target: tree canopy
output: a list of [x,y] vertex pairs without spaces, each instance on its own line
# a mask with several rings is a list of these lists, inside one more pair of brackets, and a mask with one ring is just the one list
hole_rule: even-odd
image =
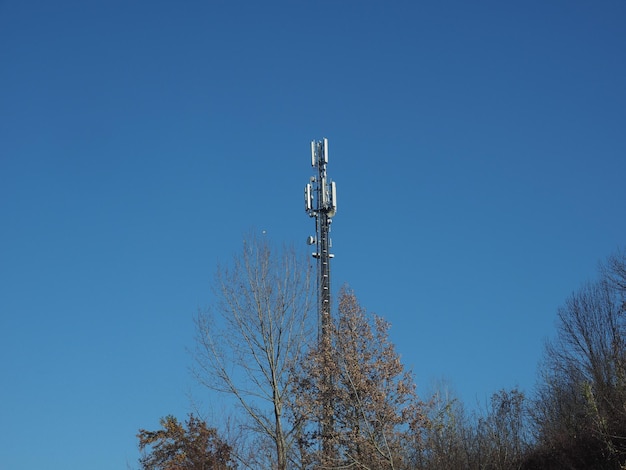
[[143,470],[229,470],[237,468],[231,456],[231,447],[218,436],[216,429],[208,427],[206,422],[190,414],[185,423],[180,423],[173,415],[168,415],[160,420],[161,429],[154,431],[140,429],[137,436],[139,440],[139,447],[143,454],[140,463]]
[[531,395],[517,388],[497,390],[485,407],[468,413],[462,403],[446,390],[438,390],[425,400],[418,398],[413,374],[405,368],[389,336],[390,324],[362,307],[353,291],[344,286],[337,295],[337,309],[328,325],[330,334],[316,339],[312,333],[310,266],[300,261],[292,251],[274,251],[265,241],[257,239],[247,242],[230,267],[219,267],[215,282],[216,308],[197,316],[196,378],[209,388],[233,396],[247,418],[241,422],[244,439],[228,442],[204,422],[191,414],[184,424],[171,415],[162,419],[159,431],[140,430],[138,434],[142,468],[158,470],[199,469],[269,468],[280,470],[338,469],[441,470],[460,468],[471,470],[546,470],[566,468],[572,470],[623,470],[626,466],[626,254],[620,250],[601,264],[598,279],[575,290],[557,311],[556,335],[547,342],[537,390]]

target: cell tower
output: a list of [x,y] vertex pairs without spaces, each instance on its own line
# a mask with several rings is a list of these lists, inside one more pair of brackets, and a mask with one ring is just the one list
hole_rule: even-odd
[[[316,226],[316,236],[308,236],[307,243],[316,247],[313,257],[317,259],[318,293],[319,327],[318,339],[321,354],[324,360],[330,360],[331,354],[331,331],[330,260],[333,256],[329,251],[332,244],[329,236],[331,223],[337,209],[336,184],[328,179],[326,171],[328,160],[328,138],[321,141],[311,141],[311,165],[317,169],[317,176],[312,176],[304,191],[305,203],[305,209],[309,216],[315,218]],[[333,378],[330,373],[322,377],[323,385],[321,391],[322,406],[320,424],[322,456],[325,462],[331,462],[334,457],[334,448],[331,442],[334,428],[333,397]],[[327,371],[332,369],[324,365],[323,369]]]
[[318,289],[318,306],[320,317],[320,327],[321,339],[324,338],[330,317],[330,259],[334,257],[329,251],[332,245],[329,235],[332,218],[336,214],[337,207],[336,184],[328,179],[326,171],[328,160],[328,139],[325,138],[321,141],[311,141],[311,165],[317,168],[317,176],[312,176],[304,191],[305,203],[305,209],[309,216],[315,218],[316,224],[316,236],[308,236],[307,243],[316,246],[316,250],[312,255],[317,259]]

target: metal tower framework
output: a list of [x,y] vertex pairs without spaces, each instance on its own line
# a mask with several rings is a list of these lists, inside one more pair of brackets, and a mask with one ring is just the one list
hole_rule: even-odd
[[[330,260],[334,256],[329,252],[332,245],[329,234],[332,219],[336,213],[337,205],[336,186],[327,176],[326,167],[328,163],[328,139],[324,138],[322,141],[311,141],[311,165],[317,169],[317,175],[311,177],[304,189],[305,209],[309,216],[315,218],[316,228],[316,235],[308,237],[307,243],[316,247],[313,257],[317,259],[319,328],[318,333],[318,339],[322,356],[326,360],[330,360],[331,352],[331,340],[332,324],[331,317]],[[334,455],[334,448],[331,442],[334,427],[333,416],[333,377],[329,374],[322,378],[321,398],[323,406],[320,426],[321,436],[322,458],[326,460],[332,460]],[[331,370],[330,364],[323,370]]]
[[332,245],[329,234],[332,218],[336,214],[337,207],[336,184],[328,179],[326,169],[328,161],[328,139],[325,138],[321,141],[311,141],[311,165],[317,169],[317,176],[311,176],[310,183],[305,186],[305,209],[310,217],[314,217],[316,222],[316,236],[310,236],[306,242],[310,245],[316,245],[316,250],[312,255],[317,259],[318,289],[318,308],[320,316],[320,342],[328,334],[327,329],[330,320],[331,306],[330,291],[330,260],[334,256],[329,252]]

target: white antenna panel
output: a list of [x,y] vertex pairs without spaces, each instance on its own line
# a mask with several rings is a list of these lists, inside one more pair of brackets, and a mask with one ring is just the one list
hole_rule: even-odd
[[328,163],[328,140],[329,139],[325,138],[323,140],[323,147],[324,159],[324,163]]
[[330,182],[330,207],[328,211],[328,216],[332,218],[333,217],[335,216],[337,208],[336,191],[336,186],[334,182]]
[[314,168],[316,165],[316,143],[315,141],[311,141],[311,163]]
[[304,195],[305,199],[305,210],[309,212],[312,208],[311,186],[311,184],[307,184],[305,187]]

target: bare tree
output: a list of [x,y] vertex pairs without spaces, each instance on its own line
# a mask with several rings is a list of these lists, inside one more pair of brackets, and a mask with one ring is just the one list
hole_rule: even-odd
[[265,239],[252,237],[244,243],[242,253],[234,258],[231,266],[218,266],[214,287],[216,303],[208,312],[200,313],[196,320],[197,329],[194,373],[200,383],[211,389],[232,396],[245,412],[247,426],[252,432],[256,444],[271,442],[267,465],[280,470],[285,470],[288,465],[288,457],[300,424],[292,417],[287,396],[292,378],[293,364],[298,360],[309,343],[309,318],[312,304],[311,271],[308,261],[299,258],[292,248],[276,252]]
[[[314,468],[393,469],[407,468],[412,449],[419,441],[419,434],[425,420],[423,405],[417,397],[412,374],[405,370],[395,349],[388,337],[389,324],[379,317],[369,315],[359,304],[353,292],[344,287],[338,295],[338,319],[334,322],[330,358],[321,356],[329,349],[319,348],[312,350],[302,371],[300,386],[296,393],[303,416],[308,416],[310,420],[308,445],[309,459],[307,463]],[[332,377],[332,455],[320,455],[319,445],[319,429],[315,427],[326,403],[322,402],[330,395],[323,389],[328,383],[323,377]],[[333,370],[321,370],[330,366]]]
[[[602,264],[600,268],[602,274],[612,288],[616,290],[619,293],[621,300],[625,300],[626,292],[626,250],[617,250],[614,254],[608,257],[606,263]],[[622,313],[626,313],[623,309]]]
[[[626,282],[626,259],[622,252],[609,258],[601,268],[601,276],[598,281],[587,284],[572,294],[558,311],[557,336],[546,346],[544,376],[534,408],[534,417],[540,446],[537,458],[564,460],[573,468],[617,468],[626,463],[626,312],[624,306],[624,286]],[[558,456],[546,455],[547,451]]]
[[520,468],[524,456],[529,444],[526,407],[526,401],[523,393],[516,389],[500,391],[492,395],[485,409],[477,409],[471,415],[467,414],[459,400],[449,393],[445,388],[435,392],[431,401],[428,425],[425,431],[424,444],[416,468],[427,470],[442,470],[461,468],[469,470],[514,470]]
[[470,424],[462,403],[449,389],[445,384],[441,384],[432,395],[428,409],[429,417],[424,433],[423,445],[416,449],[415,468],[431,470],[446,470],[454,468],[471,469],[475,452],[476,436],[475,430]]
[[515,388],[509,391],[503,389],[492,395],[490,402],[484,415],[477,418],[475,432],[474,460],[476,464],[475,468],[494,470],[514,470],[520,468],[525,454],[530,444],[527,421],[526,400],[522,392]]

